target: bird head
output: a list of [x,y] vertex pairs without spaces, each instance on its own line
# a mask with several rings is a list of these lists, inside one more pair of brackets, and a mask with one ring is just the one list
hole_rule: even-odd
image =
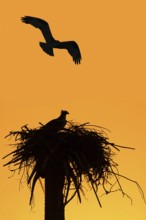
[[52,43],[53,48],[54,47],[59,45],[57,44],[60,44],[60,41],[56,40],[55,39]]
[[61,115],[65,115],[69,114],[69,112],[65,110],[61,110]]

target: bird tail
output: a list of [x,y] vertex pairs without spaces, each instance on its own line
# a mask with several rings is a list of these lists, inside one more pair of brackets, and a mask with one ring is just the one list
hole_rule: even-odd
[[38,43],[40,44],[40,46],[44,52],[45,52],[51,56],[54,56],[53,48],[49,46],[47,46],[49,45],[43,42]]

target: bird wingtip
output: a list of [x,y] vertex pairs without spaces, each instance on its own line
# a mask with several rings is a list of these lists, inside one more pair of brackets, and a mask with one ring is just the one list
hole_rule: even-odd
[[21,19],[22,22],[26,22],[26,20],[28,16],[22,16]]

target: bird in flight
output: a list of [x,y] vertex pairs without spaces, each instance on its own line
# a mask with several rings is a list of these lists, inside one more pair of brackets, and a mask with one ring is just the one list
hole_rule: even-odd
[[67,122],[66,117],[67,114],[69,114],[69,112],[65,110],[61,110],[61,113],[59,117],[50,121],[46,124],[43,126],[43,130],[46,132],[57,132],[63,129],[64,129],[65,126]]
[[61,42],[57,40],[55,40],[52,34],[48,23],[42,19],[34,17],[29,16],[25,16],[21,18],[22,22],[27,23],[25,24],[30,24],[36,28],[39,28],[41,31],[44,37],[46,42],[39,42],[40,46],[44,52],[51,56],[54,56],[53,48],[64,49],[66,49],[68,52],[72,57],[75,64],[80,64],[81,60],[81,55],[80,50],[78,44],[74,41],[65,41]]

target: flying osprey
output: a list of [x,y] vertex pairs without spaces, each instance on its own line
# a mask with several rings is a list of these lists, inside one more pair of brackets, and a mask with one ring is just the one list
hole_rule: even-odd
[[44,130],[42,131],[49,132],[57,132],[63,129],[65,126],[67,122],[66,117],[67,113],[68,114],[70,113],[64,110],[61,110],[61,113],[59,117],[50,121],[45,125],[44,125],[42,129]]
[[25,24],[30,24],[36,28],[39,28],[41,31],[46,41],[47,42],[39,42],[40,46],[44,52],[51,56],[54,56],[53,48],[63,49],[67,49],[68,53],[72,56],[73,60],[76,63],[74,64],[79,64],[81,61],[81,55],[80,50],[78,44],[74,41],[67,41],[61,42],[57,40],[56,41],[52,35],[49,25],[47,22],[39,18],[29,16],[25,16],[21,18],[22,22],[27,23]]

